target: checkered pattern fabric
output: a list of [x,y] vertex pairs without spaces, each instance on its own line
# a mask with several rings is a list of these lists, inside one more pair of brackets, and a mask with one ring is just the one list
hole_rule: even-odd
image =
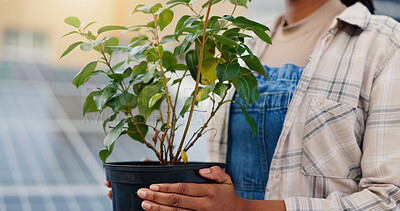
[[[362,4],[358,3],[347,9],[333,21],[329,32],[320,39],[305,69],[288,110],[284,125],[271,166],[265,199],[270,200],[284,200],[287,210],[395,210],[400,209],[400,93],[400,24],[388,17],[371,15]],[[229,119],[229,105],[227,104],[212,126],[218,129],[219,135],[209,139],[210,159],[214,161],[226,161],[227,126]],[[266,47],[257,43],[257,48]]]

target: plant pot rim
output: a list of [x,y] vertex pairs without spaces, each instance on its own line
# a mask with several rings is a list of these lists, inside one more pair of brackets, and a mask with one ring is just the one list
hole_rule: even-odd
[[185,163],[181,162],[177,164],[173,165],[161,165],[158,161],[144,162],[132,161],[134,162],[108,162],[102,165],[106,170],[117,171],[128,171],[132,172],[149,171],[154,171],[155,169],[158,171],[186,171],[189,169],[195,169],[208,168],[211,166],[218,166],[224,169],[225,165],[224,163],[212,162],[189,162],[185,164]]

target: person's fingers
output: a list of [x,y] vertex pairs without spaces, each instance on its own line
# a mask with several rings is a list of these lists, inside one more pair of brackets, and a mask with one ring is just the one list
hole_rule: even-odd
[[140,161],[145,162],[149,162],[153,161],[149,158],[145,158],[147,157],[144,158]]
[[214,167],[202,169],[199,170],[200,175],[208,179],[214,180],[215,181],[219,183],[229,184],[233,184],[232,183],[230,176],[223,171],[220,167],[216,166],[214,166]]
[[144,210],[155,211],[191,211],[188,209],[174,207],[171,207],[158,204],[148,201],[143,201],[142,203],[142,207]]
[[169,184],[154,184],[150,186],[150,190],[157,192],[173,193],[177,193],[182,195],[195,196],[197,197],[201,196],[205,196],[207,192],[207,185],[205,184],[184,183],[183,183],[173,183]]
[[112,191],[108,191],[107,194],[107,195],[111,200],[112,198]]
[[199,202],[203,199],[199,197],[193,197],[172,193],[155,192],[145,188],[141,188],[137,193],[139,197],[143,199],[148,200],[161,205],[174,207],[185,208],[191,208],[197,210],[201,210],[201,202]]
[[108,186],[106,187],[111,188],[111,182],[107,181],[104,181],[105,186]]

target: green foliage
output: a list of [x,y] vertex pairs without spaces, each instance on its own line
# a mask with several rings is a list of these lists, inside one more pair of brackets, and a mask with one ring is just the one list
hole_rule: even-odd
[[159,15],[159,19],[158,20],[159,26],[161,31],[172,22],[174,14],[172,10],[168,9],[164,9]]
[[82,43],[80,46],[80,49],[83,51],[89,51],[93,49],[93,48],[97,46],[105,40],[105,38],[104,38],[102,39],[101,39],[89,42]]
[[247,105],[251,104],[257,101],[260,95],[260,93],[258,89],[257,88],[257,81],[253,74],[252,75],[251,71],[245,68],[241,68],[240,71],[241,75],[233,80],[233,84],[237,91],[241,99],[245,101]]
[[140,114],[146,119],[149,117],[152,112],[156,109],[155,106],[149,107],[149,103],[152,96],[156,94],[160,91],[163,86],[163,82],[159,81],[155,83],[147,86],[142,90],[139,96],[139,104],[138,106]]
[[69,53],[78,46],[82,44],[84,42],[80,41],[78,42],[76,42],[70,45],[63,53],[60,58],[60,59],[67,55]]
[[248,113],[244,107],[244,106],[239,103],[235,101],[231,101],[234,103],[238,104],[240,107],[245,117],[245,120],[248,125],[250,128],[253,134],[252,138],[254,138],[254,137],[257,133],[257,127],[256,123],[249,113]]
[[79,28],[81,25],[81,21],[76,17],[69,17],[65,18],[64,22],[69,25],[74,26],[72,27]]
[[98,110],[101,111],[103,110],[104,106],[109,99],[117,93],[118,88],[118,84],[113,81],[114,82],[112,82],[100,91],[95,95],[93,97],[95,103]]
[[142,12],[148,14],[153,14],[157,12],[162,6],[161,3],[158,3],[154,4],[145,6],[147,5],[138,4],[133,13],[138,12]]
[[96,67],[98,62],[96,61],[95,61],[88,64],[74,77],[73,82],[73,83],[77,88],[82,85],[89,79],[91,75],[94,71]]
[[94,112],[98,112],[98,110],[95,103],[93,99],[93,96],[97,94],[98,92],[99,91],[95,91],[91,93],[90,93],[85,100],[84,104],[83,105],[83,116],[87,115],[85,114],[87,113]]
[[120,30],[128,30],[128,28],[123,26],[111,25],[109,26],[105,26],[99,29],[97,32],[99,35],[102,33],[109,31]]
[[[155,151],[162,164],[173,164],[178,162],[178,157],[187,162],[187,150],[194,144],[188,143],[184,149],[182,144],[188,140],[183,137],[178,147],[167,145],[176,142],[175,134],[181,124],[177,123],[183,117],[190,118],[198,103],[209,99],[212,104],[209,108],[210,119],[193,136],[193,143],[204,134],[209,122],[224,103],[229,102],[226,98],[229,89],[233,86],[247,105],[240,105],[253,134],[258,130],[255,123],[244,107],[256,101],[260,95],[254,74],[267,75],[259,60],[245,43],[245,39],[254,39],[249,33],[270,44],[271,40],[267,33],[268,27],[242,16],[235,17],[234,12],[237,7],[247,7],[249,0],[226,0],[227,4],[233,4],[234,11],[227,11],[227,15],[220,14],[207,16],[205,13],[209,5],[208,1],[199,5],[195,0],[169,0],[164,9],[161,3],[155,3],[150,5],[138,4],[131,14],[141,12],[152,19],[131,27],[116,25],[109,25],[92,29],[94,22],[83,24],[77,17],[68,17],[63,21],[74,28],[62,37],[79,34],[82,39],[72,43],[61,55],[60,60],[79,46],[82,51],[93,51],[99,53],[99,58],[86,65],[73,79],[73,84],[77,87],[84,85],[90,78],[100,74],[109,80],[109,84],[95,84],[99,88],[88,95],[83,103],[83,115],[92,112],[102,112],[105,108],[112,112],[103,122],[103,129],[107,134],[104,142],[105,148],[98,153],[104,163],[113,150],[116,140],[122,135],[127,135],[134,140],[138,141]],[[183,105],[175,102],[179,94],[183,92],[181,88],[183,81],[190,83],[192,92]],[[113,37],[106,37],[105,33],[113,31],[124,31],[130,42]],[[185,7],[190,13],[175,18],[172,8]],[[149,132],[154,132],[153,137],[149,142],[146,138]],[[172,34],[166,34],[167,26],[174,30]],[[212,5],[226,2],[221,0],[213,0]],[[153,113],[158,115],[158,119],[149,118]],[[151,126],[150,119],[157,120]],[[206,25],[205,17],[210,17]],[[186,127],[184,132],[185,136],[188,131]],[[200,76],[198,83],[194,81]],[[190,119],[182,121],[190,123]]]
[[107,148],[109,148],[121,134],[123,129],[123,126],[126,124],[127,120],[125,119],[123,119],[108,133],[104,141],[104,146]]
[[219,81],[229,81],[235,79],[238,75],[240,71],[240,65],[237,63],[230,63],[228,64],[218,64],[216,68],[216,75]]

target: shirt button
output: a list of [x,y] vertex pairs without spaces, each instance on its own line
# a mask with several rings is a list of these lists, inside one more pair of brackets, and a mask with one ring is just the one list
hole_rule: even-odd
[[280,175],[278,171],[275,175],[275,178],[278,179]]
[[333,36],[332,32],[331,34],[330,32],[326,37],[326,41],[329,41]]

